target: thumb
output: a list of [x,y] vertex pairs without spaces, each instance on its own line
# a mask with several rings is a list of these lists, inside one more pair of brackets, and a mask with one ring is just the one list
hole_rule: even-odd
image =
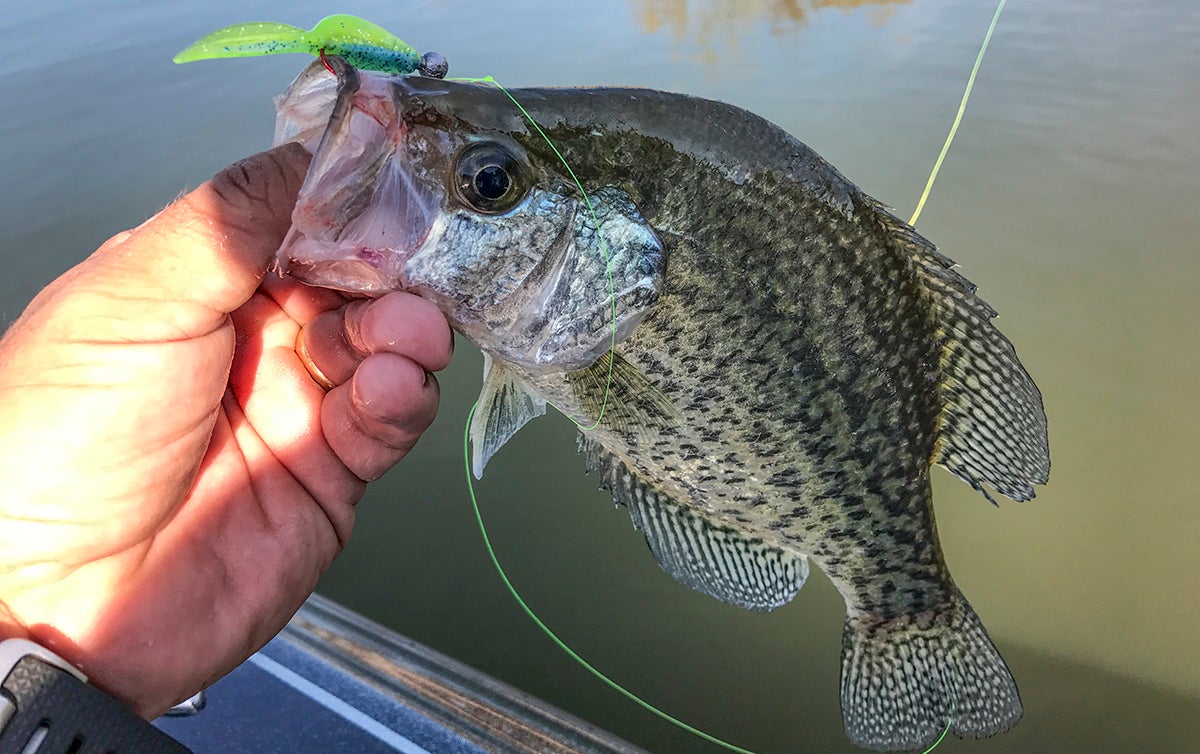
[[[88,288],[119,296],[125,308],[122,320],[170,318],[171,322],[161,322],[187,337],[213,328],[254,293],[290,225],[290,216],[310,158],[301,146],[290,143],[236,162],[132,231],[114,237],[77,269],[78,276],[86,278]],[[129,311],[128,306],[140,308],[138,303],[150,307],[144,312]],[[163,303],[180,305],[166,312]]]

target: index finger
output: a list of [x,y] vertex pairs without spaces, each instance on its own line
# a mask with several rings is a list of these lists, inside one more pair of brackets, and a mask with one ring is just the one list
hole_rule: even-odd
[[104,246],[86,262],[95,283],[119,286],[126,296],[154,303],[158,318],[162,318],[161,304],[169,301],[183,306],[173,313],[177,326],[186,333],[211,326],[249,299],[257,287],[291,223],[290,216],[310,158],[306,150],[296,144],[287,144],[236,162],[123,237],[117,237]]

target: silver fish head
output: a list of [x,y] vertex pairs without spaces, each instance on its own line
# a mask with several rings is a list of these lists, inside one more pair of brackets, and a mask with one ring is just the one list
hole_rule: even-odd
[[362,73],[331,57],[336,77],[314,62],[278,100],[277,142],[299,139],[315,154],[293,214],[293,227],[278,253],[277,268],[307,283],[371,296],[394,290],[411,290],[437,303],[458,330],[491,355],[532,370],[572,370],[589,366],[615,341],[623,340],[642,320],[659,296],[665,261],[663,245],[624,189],[615,185],[579,186],[563,162],[504,91],[490,85]]

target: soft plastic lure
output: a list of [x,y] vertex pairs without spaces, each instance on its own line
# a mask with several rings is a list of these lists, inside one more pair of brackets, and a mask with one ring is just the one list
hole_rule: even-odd
[[378,25],[349,14],[336,14],[322,19],[310,30],[280,23],[256,22],[226,27],[203,37],[173,57],[176,64],[205,59],[244,57],[289,53],[303,53],[340,56],[356,68],[399,74],[419,73],[436,78],[444,78],[449,67],[444,57],[437,52],[418,53],[416,49]]

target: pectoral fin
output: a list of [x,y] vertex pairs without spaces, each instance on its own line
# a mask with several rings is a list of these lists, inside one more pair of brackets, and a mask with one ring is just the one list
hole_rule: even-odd
[[471,423],[469,433],[472,451],[472,472],[477,479],[481,479],[486,464],[497,451],[530,420],[545,413],[546,401],[530,389],[508,368],[495,362],[488,354],[484,353],[484,384]]
[[715,524],[696,510],[673,501],[640,478],[613,455],[581,435],[581,449],[586,453],[588,470],[599,472],[602,487],[612,492],[615,500],[627,507],[635,527],[642,531],[656,560],[665,571],[682,584],[727,603],[755,611],[770,611],[790,601],[804,584],[808,574],[807,556],[785,551],[730,528]]
[[615,431],[639,436],[651,427],[677,424],[681,415],[679,410],[669,398],[640,371],[619,354],[609,351],[603,354],[591,367],[571,373],[569,377],[574,394],[587,420],[593,422],[599,418],[601,424]]

